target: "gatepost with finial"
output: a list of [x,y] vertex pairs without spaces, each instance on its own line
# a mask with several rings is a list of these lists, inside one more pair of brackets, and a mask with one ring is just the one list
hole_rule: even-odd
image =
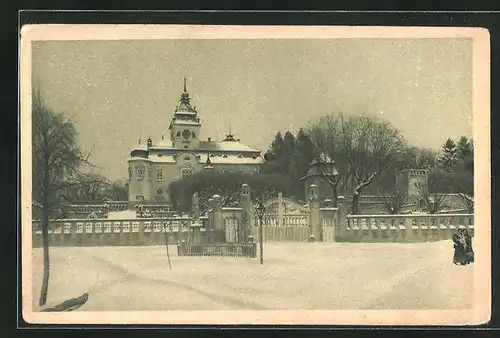
[[250,188],[248,184],[243,184],[241,188],[242,213],[241,225],[239,231],[239,242],[242,243],[248,241],[248,238],[251,234],[251,218],[252,212],[251,208],[252,208],[250,192]]
[[208,243],[213,243],[214,241],[214,233],[215,229],[214,222],[214,200],[213,198],[209,198],[208,203],[208,212],[207,233],[207,237]]
[[218,195],[214,195],[213,198],[214,202],[213,215],[215,239],[216,242],[220,243],[225,242],[225,234],[222,213],[221,197]]
[[316,184],[311,184],[309,187],[309,194],[310,220],[310,234],[309,241],[313,242],[322,240],[322,231],[320,221],[319,201],[318,197],[318,193]]
[[195,192],[192,197],[192,215],[191,226],[192,242],[195,243],[200,243],[201,241],[201,227],[202,225],[199,219],[200,214],[199,213],[199,203],[198,194],[199,193]]

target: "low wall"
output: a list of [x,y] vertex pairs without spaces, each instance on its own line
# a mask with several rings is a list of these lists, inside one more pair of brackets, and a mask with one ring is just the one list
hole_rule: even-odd
[[439,214],[437,215],[351,215],[347,216],[347,221],[340,230],[340,235],[337,241],[352,242],[420,242],[444,240],[449,240],[458,229],[467,229],[470,235],[474,236],[474,216],[471,214]]
[[[134,246],[165,245],[166,241],[170,244],[175,244],[179,241],[190,241],[193,229],[191,226],[191,218],[172,218],[170,219],[124,219],[116,220],[104,219],[82,220],[73,219],[52,221],[50,225],[49,236],[49,246]],[[32,247],[42,247],[42,233],[39,227],[35,222],[32,237]],[[205,237],[205,229],[201,229],[201,237]]]

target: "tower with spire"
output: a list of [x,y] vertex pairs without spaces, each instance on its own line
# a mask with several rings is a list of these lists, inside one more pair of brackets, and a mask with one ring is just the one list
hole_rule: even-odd
[[209,137],[205,140],[200,139],[201,124],[197,109],[192,103],[187,87],[187,81],[184,77],[182,91],[169,125],[169,134],[157,138],[149,135],[141,135],[140,144],[131,150],[128,161],[129,183],[129,200],[130,204],[155,203],[169,203],[168,190],[170,183],[201,171],[210,171],[223,173],[232,172],[238,172],[250,174],[258,174],[260,166],[263,162],[260,150],[242,143],[233,135],[231,121],[229,121],[229,129],[225,139],[219,140]]
[[201,127],[200,119],[199,119],[197,110],[191,105],[191,99],[187,90],[187,85],[186,78],[184,78],[184,85],[182,94],[178,104],[175,109],[174,115],[169,126],[171,142],[175,148],[182,149],[195,149],[199,147],[199,134]]

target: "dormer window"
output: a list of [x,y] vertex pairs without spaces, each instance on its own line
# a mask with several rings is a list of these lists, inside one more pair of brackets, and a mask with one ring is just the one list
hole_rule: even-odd
[[252,159],[256,160],[255,159],[258,157],[256,155],[252,155]]
[[238,158],[240,158],[240,159],[244,157],[240,154],[239,156],[238,154]]
[[229,155],[225,154],[224,153],[223,158],[227,158],[228,156]]

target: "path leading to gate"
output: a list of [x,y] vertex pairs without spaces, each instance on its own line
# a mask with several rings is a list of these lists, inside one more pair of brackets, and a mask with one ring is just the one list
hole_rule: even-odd
[[[198,310],[267,309],[458,309],[473,306],[473,266],[456,266],[451,263],[452,245],[448,240],[444,242],[405,244],[387,243],[265,243],[265,265],[259,265],[259,259],[195,257],[177,257],[175,245],[170,247],[172,270],[169,270],[165,247],[139,247],[51,248],[52,265],[49,292],[49,305],[89,292],[89,301],[78,311]],[[39,293],[42,276],[42,249],[33,249],[34,308]]]

